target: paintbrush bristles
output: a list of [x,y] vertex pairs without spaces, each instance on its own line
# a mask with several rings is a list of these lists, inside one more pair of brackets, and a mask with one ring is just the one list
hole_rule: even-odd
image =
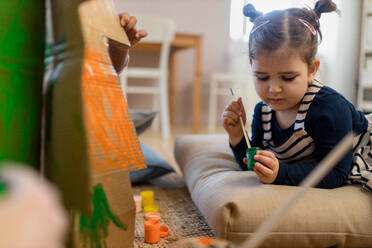
[[[241,127],[246,141],[248,148],[251,148],[251,146],[246,130],[241,116],[239,116]],[[234,93],[232,89],[233,88],[230,88],[230,92],[232,96],[236,98],[234,95]]]

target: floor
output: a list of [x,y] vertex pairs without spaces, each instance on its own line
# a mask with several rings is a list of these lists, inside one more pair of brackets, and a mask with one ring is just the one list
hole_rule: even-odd
[[[159,130],[155,130],[150,128],[139,136],[139,141],[151,148],[160,155],[174,168],[176,173],[171,173],[157,179],[151,181],[145,184],[135,185],[132,187],[134,195],[139,195],[141,191],[150,190],[154,191],[154,198],[155,202],[159,207],[159,212],[161,215],[161,224],[169,227],[170,233],[166,238],[162,238],[157,244],[148,244],[144,242],[144,232],[143,228],[144,216],[143,212],[137,213],[136,220],[134,248],[165,248],[179,240],[183,240],[188,238],[203,237],[215,237],[213,231],[208,225],[206,221],[192,201],[190,195],[183,179],[182,174],[175,160],[173,153],[175,140],[178,135],[192,134],[191,127],[184,127],[178,126],[172,128],[171,137],[166,140],[163,139]],[[218,133],[222,133],[225,131],[222,128],[209,133],[206,128],[200,131],[199,134]]]
[[[175,170],[178,174],[182,174],[176,162],[173,155],[174,145],[175,138],[180,135],[192,134],[192,129],[190,125],[190,127],[182,126],[174,126],[171,130],[171,137],[166,140],[163,139],[160,131],[155,129],[149,128],[143,133],[139,136],[139,140],[143,143],[151,148],[163,157]],[[223,133],[224,133],[223,127],[220,127],[210,133],[206,128],[201,128],[199,134]]]

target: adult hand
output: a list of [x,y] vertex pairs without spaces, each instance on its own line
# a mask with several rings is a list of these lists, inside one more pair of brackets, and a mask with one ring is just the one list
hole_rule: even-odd
[[[279,162],[274,153],[264,150],[259,150],[254,157],[256,161],[254,168],[254,171],[257,175],[260,181],[264,183],[273,183],[275,180],[278,174],[279,166]],[[246,159],[244,162],[246,163]]]
[[233,101],[225,107],[224,111],[221,116],[221,117],[223,124],[224,129],[225,129],[229,136],[229,141],[232,146],[234,146],[239,143],[242,138],[244,134],[241,126],[239,118],[241,117],[244,124],[246,121],[246,116],[244,106],[243,106],[241,98],[240,97],[237,101]]

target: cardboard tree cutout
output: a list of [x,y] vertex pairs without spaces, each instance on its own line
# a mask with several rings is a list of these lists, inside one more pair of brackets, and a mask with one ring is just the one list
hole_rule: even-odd
[[4,160],[10,160],[29,165],[35,168],[39,168],[40,164],[40,141],[41,119],[42,89],[43,67],[44,41],[45,4],[44,1],[24,1],[17,0],[13,1],[0,1],[0,15],[1,19],[0,30],[0,162]]
[[132,247],[134,236],[135,209],[128,172],[146,167],[128,110],[126,101],[121,90],[117,75],[113,67],[108,53],[107,38],[130,46],[129,41],[120,23],[118,15],[111,0],[70,1],[54,0],[52,4],[54,39],[63,53],[61,61],[56,65],[49,90],[50,101],[48,122],[49,126],[47,148],[47,170],[49,175],[59,186],[62,191],[66,204],[69,208],[76,209],[81,213],[75,223],[78,226],[74,235],[76,247]]

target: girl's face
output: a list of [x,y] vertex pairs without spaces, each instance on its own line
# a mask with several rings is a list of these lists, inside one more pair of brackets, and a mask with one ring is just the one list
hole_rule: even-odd
[[314,60],[312,65],[308,66],[300,57],[297,53],[287,49],[281,49],[272,53],[259,54],[252,62],[253,77],[256,91],[260,98],[274,110],[278,112],[283,111],[298,112],[299,104],[307,90],[308,86],[313,80],[319,65],[319,60]]

